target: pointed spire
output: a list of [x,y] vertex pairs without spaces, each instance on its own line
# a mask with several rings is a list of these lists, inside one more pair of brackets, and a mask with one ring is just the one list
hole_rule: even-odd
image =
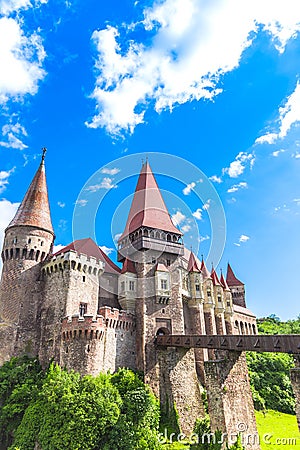
[[30,226],[40,228],[50,232],[54,235],[53,227],[51,220],[49,204],[47,187],[44,162],[45,158],[46,149],[43,147],[43,153],[40,165],[14,217],[6,229],[16,226]]
[[203,276],[203,279],[211,278],[210,274],[206,266],[202,255],[201,268],[201,272]]
[[226,280],[229,287],[234,286],[244,286],[244,283],[237,279],[229,263],[228,262],[227,273]]
[[137,184],[124,232],[120,238],[121,239],[143,226],[157,229],[181,235],[183,234],[174,226],[152,171],[147,159],[142,167]]
[[220,282],[217,274],[214,268],[212,268],[211,276],[213,283],[214,286],[218,285],[219,286],[220,286]]
[[225,279],[222,272],[221,273],[220,282],[221,286],[225,289],[224,290],[230,291],[229,287],[226,280]]
[[197,272],[199,273],[201,269],[200,268],[198,262],[195,257],[194,253],[191,250],[188,265],[188,269],[187,267],[188,272]]

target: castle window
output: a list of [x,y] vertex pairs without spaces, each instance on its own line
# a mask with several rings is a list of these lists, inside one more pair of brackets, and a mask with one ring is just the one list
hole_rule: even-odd
[[31,242],[31,238],[28,239],[28,244],[32,243]]
[[163,290],[167,290],[167,280],[165,279],[161,279],[161,289]]
[[195,290],[199,292],[200,290],[200,285],[199,284],[195,284]]
[[129,283],[129,289],[130,291],[134,291],[135,289],[135,282],[130,280]]
[[87,281],[86,280],[86,277],[84,275],[83,277],[83,282]]
[[169,266],[171,265],[171,260],[169,259],[166,260],[166,265]]
[[152,264],[155,264],[156,263],[156,259],[154,258],[152,258]]
[[87,303],[80,303],[79,310],[79,314],[81,317],[85,314],[87,313]]
[[16,236],[13,240],[13,244],[17,244],[18,240]]
[[43,246],[43,242],[44,243],[42,240],[40,245]]
[[217,298],[219,303],[221,303],[222,299],[220,295],[219,294]]
[[230,301],[227,301],[227,307],[230,307]]
[[125,283],[123,280],[121,283],[121,292],[124,292],[125,290]]
[[211,297],[211,291],[209,290],[207,290],[207,297]]

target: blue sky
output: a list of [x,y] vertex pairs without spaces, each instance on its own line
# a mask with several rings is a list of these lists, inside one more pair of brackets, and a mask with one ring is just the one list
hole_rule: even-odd
[[[170,212],[183,232],[186,245],[205,257],[209,266],[213,263],[225,271],[228,260],[240,279],[246,283],[248,305],[259,317],[275,313],[283,319],[294,318],[299,314],[300,230],[300,12],[297,0],[213,0],[177,0],[145,1],[113,0],[109,2],[68,0],[0,0],[0,242],[5,228],[16,209],[38,165],[42,147],[47,146],[47,178],[57,245],[66,245],[73,240],[73,211],[91,219],[74,237],[95,236],[99,244],[115,259],[115,238],[122,230],[142,159],[147,154],[162,189]],[[223,209],[227,225],[224,252],[212,253]]]

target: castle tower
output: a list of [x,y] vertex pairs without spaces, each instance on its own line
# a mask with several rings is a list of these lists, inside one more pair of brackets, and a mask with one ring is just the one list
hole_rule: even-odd
[[3,267],[0,288],[0,319],[2,323],[1,333],[7,333],[7,348],[1,350],[0,360],[3,361],[11,357],[25,352],[30,355],[36,355],[39,335],[39,318],[41,298],[41,289],[40,272],[41,264],[52,251],[54,235],[50,214],[44,161],[45,157],[44,149],[40,165],[17,211],[15,216],[6,229],[2,253]]
[[225,309],[225,315],[224,313],[226,328],[226,334],[232,334],[234,333],[233,328],[233,314],[232,295],[230,289],[222,273],[221,272],[220,283],[223,288],[224,295]]
[[[131,260],[135,268],[137,279],[135,306],[137,344],[136,349],[137,356],[136,363],[138,369],[144,372],[145,379],[161,402],[166,414],[170,414],[175,403],[183,430],[188,432],[192,431],[193,421],[203,413],[201,398],[197,377],[194,351],[185,349],[174,349],[158,350],[155,345],[155,338],[157,334],[185,334],[183,307],[181,269],[181,257],[184,253],[182,234],[173,224],[149,164],[147,161],[142,167],[138,180],[125,228],[118,242],[118,259],[123,262],[125,275],[130,273],[124,265],[128,265],[127,259]],[[134,307],[131,301],[130,308]]]
[[234,304],[242,307],[246,308],[245,295],[245,288],[244,283],[237,279],[229,263],[228,262],[226,281],[232,293],[232,299]]
[[217,334],[222,335],[226,334],[226,329],[224,313],[225,311],[224,298],[223,289],[217,274],[214,268],[213,268],[211,273],[211,277],[213,282],[213,286],[215,303],[215,317]]

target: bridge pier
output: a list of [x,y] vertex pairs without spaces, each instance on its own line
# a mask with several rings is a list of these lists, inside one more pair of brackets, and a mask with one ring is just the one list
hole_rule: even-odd
[[239,433],[242,439],[242,443],[247,450],[258,450],[260,449],[255,417],[254,412],[254,408],[250,386],[246,358],[244,352],[230,351],[223,351],[220,353],[221,359],[206,361],[205,364],[206,386],[208,395],[208,405],[212,432],[219,430],[226,434],[228,439],[229,444],[231,446]]
[[291,380],[293,391],[295,396],[296,404],[296,409],[295,407],[299,431],[300,431],[300,356],[298,355],[294,355],[295,357],[295,368],[291,370]]

